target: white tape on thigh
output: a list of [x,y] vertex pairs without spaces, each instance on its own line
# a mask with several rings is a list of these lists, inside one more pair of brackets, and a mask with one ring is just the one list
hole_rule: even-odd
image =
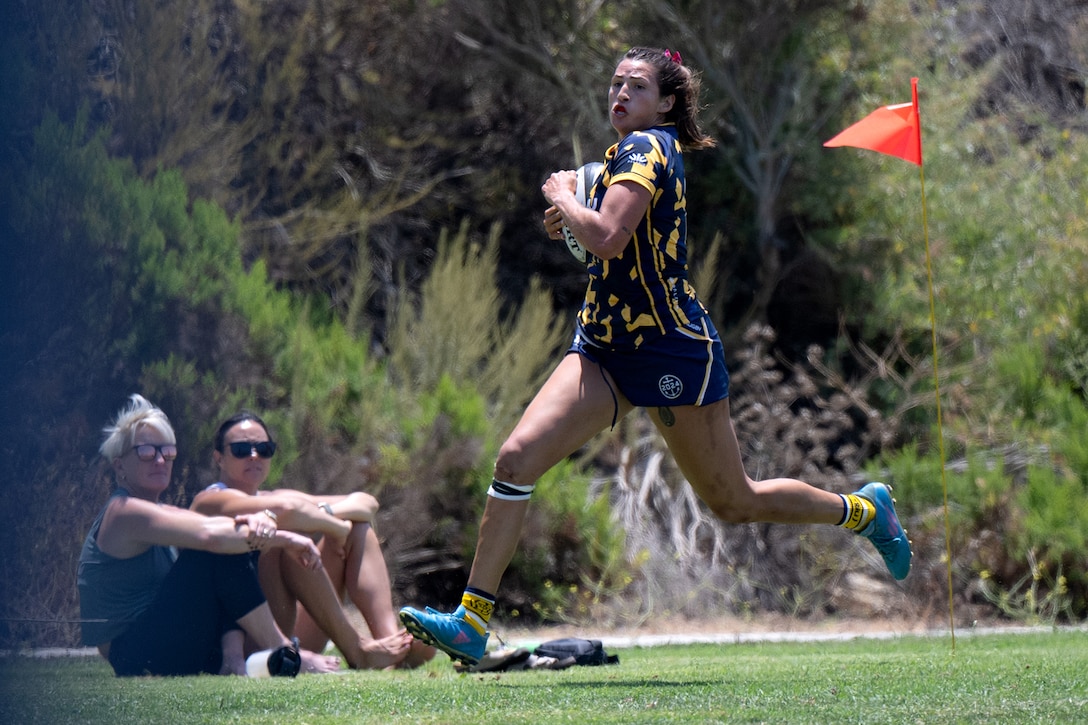
[[503,482],[493,479],[492,483],[487,492],[488,496],[503,500],[514,501],[521,501],[528,500],[535,488],[535,484],[525,485],[519,485]]

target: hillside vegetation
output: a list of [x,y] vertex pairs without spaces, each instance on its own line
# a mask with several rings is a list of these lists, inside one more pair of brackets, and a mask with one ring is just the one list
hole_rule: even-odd
[[[704,75],[704,119],[720,145],[689,159],[693,281],[719,321],[731,360],[733,407],[750,474],[794,475],[839,492],[876,477],[892,483],[916,551],[915,570],[902,586],[891,586],[866,546],[830,527],[720,526],[690,493],[644,416],[633,414],[541,480],[522,547],[505,581],[499,617],[609,623],[677,612],[940,615],[947,607],[950,544],[953,595],[961,617],[994,612],[1026,620],[1082,619],[1088,612],[1088,220],[1087,10],[1082,2],[932,0],[907,7],[892,0],[634,0],[628,3],[447,0],[441,2],[44,0],[7,9],[2,50],[12,105],[0,118],[3,135],[0,424],[1,579],[0,644],[74,644],[78,636],[75,564],[82,538],[111,485],[97,451],[101,429],[133,391],[164,407],[180,435],[173,501],[183,504],[212,479],[211,438],[218,421],[243,406],[262,413],[280,444],[271,481],[320,493],[365,488],[383,501],[380,525],[399,600],[444,605],[461,592],[496,447],[565,346],[585,282],[579,267],[539,230],[545,174],[596,158],[610,142],[603,85],[619,55],[632,43],[674,47]],[[918,167],[868,152],[823,148],[821,142],[878,106],[910,100],[910,77],[920,78],[925,195]]]

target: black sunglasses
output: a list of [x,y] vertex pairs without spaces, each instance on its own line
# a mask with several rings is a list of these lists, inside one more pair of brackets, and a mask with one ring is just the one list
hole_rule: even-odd
[[274,455],[276,448],[276,444],[271,441],[254,442],[246,441],[229,443],[228,447],[232,456],[239,459],[249,458],[255,450],[259,457],[267,459]]
[[154,444],[142,444],[131,447],[135,452],[138,459],[142,461],[152,461],[156,460],[157,456],[161,455],[165,461],[172,461],[176,459],[177,455],[177,446],[174,444],[152,445]]

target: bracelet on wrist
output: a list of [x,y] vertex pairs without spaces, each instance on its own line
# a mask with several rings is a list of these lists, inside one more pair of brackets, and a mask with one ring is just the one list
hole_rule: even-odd
[[320,502],[316,505],[330,516],[334,516],[334,514],[331,505],[326,502]]

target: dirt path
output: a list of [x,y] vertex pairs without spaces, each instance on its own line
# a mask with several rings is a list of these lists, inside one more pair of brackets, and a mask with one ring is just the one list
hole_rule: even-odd
[[[829,618],[819,621],[799,620],[777,615],[766,615],[750,619],[723,618],[697,621],[675,620],[630,628],[596,629],[589,627],[562,626],[539,628],[505,628],[500,625],[494,628],[491,646],[529,647],[547,640],[563,637],[578,637],[601,640],[607,649],[707,643],[716,644],[737,644],[753,642],[789,642],[844,641],[855,639],[892,639],[904,636],[925,636],[948,639],[951,644],[953,633],[957,639],[988,634],[1002,633],[1015,634],[1044,633],[1054,631],[1054,626],[1029,626],[1003,620],[978,621],[950,628],[948,621],[927,622],[884,619],[839,619]],[[1070,630],[1088,632],[1088,624],[1061,627]]]
[[[838,641],[859,638],[884,639],[913,635],[950,637],[952,632],[947,621],[912,621],[883,618],[855,619],[826,618],[819,620],[796,619],[779,615],[767,614],[749,618],[726,617],[695,620],[681,618],[663,619],[628,627],[605,627],[562,625],[539,627],[506,626],[501,622],[494,623],[490,647],[495,648],[504,645],[512,647],[531,646],[551,639],[574,637],[601,640],[606,648],[618,648],[707,643]],[[1048,626],[1026,626],[1005,620],[994,620],[955,625],[955,637],[998,632],[1019,633],[1052,631]],[[76,656],[97,654],[93,648],[44,648],[19,654],[38,657]],[[364,621],[352,610],[353,623],[362,631],[366,631]],[[1087,630],[1087,624],[1074,629]]]
[[[502,622],[493,622],[490,646],[527,646],[562,637],[577,637],[600,640],[608,647],[618,648],[674,644],[797,641],[830,641],[860,638],[885,639],[913,635],[951,638],[952,631],[947,620],[915,620],[884,618],[825,618],[818,620],[797,619],[779,615],[767,614],[749,618],[724,617],[695,620],[681,618],[661,619],[629,627],[605,627],[565,625],[538,627],[508,626]],[[966,624],[957,623],[954,632],[956,637],[985,633],[1010,632],[1050,631],[1052,627],[1029,627],[1005,620],[994,619]]]

